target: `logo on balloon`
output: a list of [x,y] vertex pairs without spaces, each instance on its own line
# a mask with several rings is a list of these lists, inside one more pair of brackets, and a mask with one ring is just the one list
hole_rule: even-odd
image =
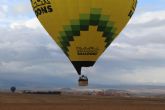
[[132,0],[134,1],[130,11],[128,15],[129,17],[133,17],[131,16],[133,15],[137,5],[137,0]]
[[75,48],[77,49],[77,54],[80,55],[97,55],[99,50],[98,48],[92,47],[79,47]]
[[33,1],[31,0],[33,8],[37,17],[41,15],[46,14],[52,12],[53,12],[53,10],[50,0],[35,0]]

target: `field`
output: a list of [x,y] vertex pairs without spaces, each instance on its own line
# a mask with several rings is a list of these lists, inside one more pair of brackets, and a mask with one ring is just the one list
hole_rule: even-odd
[[128,98],[119,97],[99,96],[66,96],[62,95],[58,96],[54,95],[43,95],[21,94],[1,93],[0,94],[0,110],[165,110],[165,99],[161,98],[132,98],[126,97]]

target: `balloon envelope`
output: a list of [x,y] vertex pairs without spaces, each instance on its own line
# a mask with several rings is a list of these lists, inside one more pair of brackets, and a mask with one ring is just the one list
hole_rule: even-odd
[[137,0],[31,0],[32,6],[35,13],[42,25],[61,48],[66,55],[70,60],[76,69],[79,75],[81,73],[81,67],[93,66],[99,57],[112,42],[122,30],[125,26],[133,14],[136,8]]

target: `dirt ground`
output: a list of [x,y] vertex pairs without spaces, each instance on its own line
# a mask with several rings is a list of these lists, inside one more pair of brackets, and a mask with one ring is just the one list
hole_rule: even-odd
[[100,96],[66,96],[60,95],[62,96],[50,95],[41,95],[21,94],[1,93],[0,94],[0,110],[165,110],[165,99],[161,98],[126,98],[118,97]]

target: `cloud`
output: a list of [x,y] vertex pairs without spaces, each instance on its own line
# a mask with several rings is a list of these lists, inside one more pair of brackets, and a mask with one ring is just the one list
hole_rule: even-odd
[[10,28],[16,29],[14,28],[20,29],[24,27],[28,28],[29,29],[37,29],[41,28],[42,29],[43,28],[39,22],[40,21],[36,18],[32,18],[32,19],[25,21],[26,20],[20,21],[21,20],[17,21],[16,21],[10,24]]
[[0,8],[1,12],[0,10],[0,17],[1,19],[5,17],[6,15],[4,14],[8,11],[8,7],[5,5],[1,5]]
[[165,20],[165,10],[161,10],[163,11],[159,11],[145,12],[143,13],[137,17],[137,16],[133,19],[135,20],[132,20],[131,24],[143,24],[148,23],[153,21],[157,21],[155,22]]
[[123,34],[124,37],[128,37],[130,39],[126,39],[130,41],[129,43],[138,44],[136,43],[143,45],[147,45],[151,43],[164,44],[165,40],[164,34],[165,22],[165,11],[158,11],[154,12],[147,12],[140,14],[142,15],[136,16],[133,18],[126,30]]
[[[6,29],[1,27],[0,31],[0,35],[2,35],[0,41],[0,52],[1,50],[0,59],[1,64],[0,71],[2,73],[13,73],[13,74],[17,73],[23,74],[21,73],[29,74],[36,73],[53,75],[55,71],[56,72],[55,76],[60,74],[61,76],[68,75],[75,70],[71,67],[69,68],[70,65],[67,58],[63,55],[62,51],[56,45],[49,35],[47,33],[41,26],[37,19],[36,18],[32,19],[31,19],[23,21],[17,23],[16,24],[14,20]],[[67,68],[66,72],[61,68]],[[64,59],[66,60],[61,60]],[[67,73],[69,74],[64,74]]]
[[149,68],[145,68],[145,70],[138,70],[140,69],[136,70],[136,69],[131,73],[128,74],[128,73],[123,74],[119,76],[122,81],[126,82],[125,80],[122,79],[129,79],[127,82],[128,83],[133,83],[131,82],[135,83],[140,84],[138,83],[143,84],[158,84],[156,83],[161,84],[161,83],[163,84],[165,83],[164,81],[165,73],[164,75],[165,70],[164,67],[159,67],[155,68],[151,67]]

